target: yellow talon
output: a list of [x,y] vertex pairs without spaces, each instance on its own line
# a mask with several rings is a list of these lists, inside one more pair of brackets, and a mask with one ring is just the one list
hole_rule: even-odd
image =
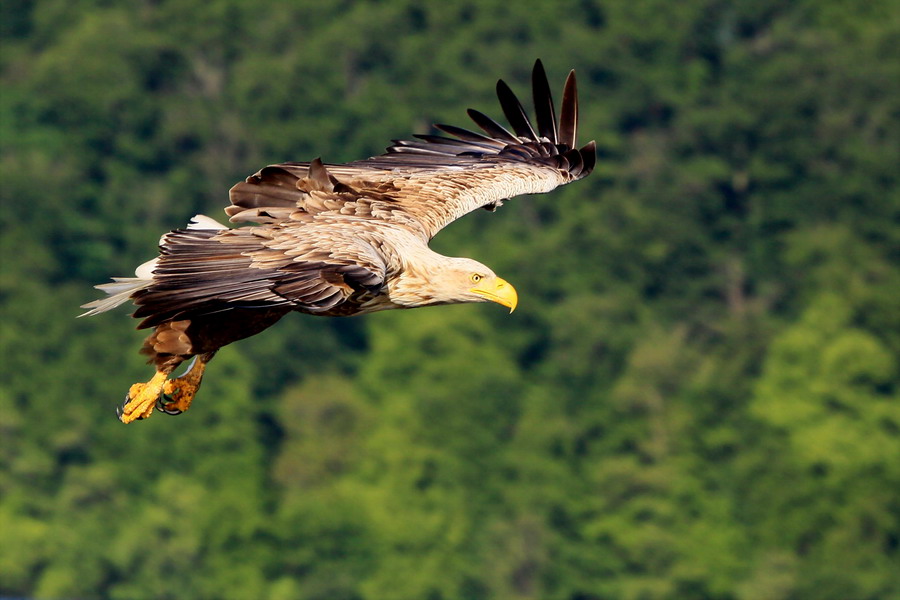
[[119,419],[124,423],[130,423],[136,420],[147,418],[153,411],[157,400],[167,378],[167,373],[158,371],[148,383],[137,383],[131,386],[128,393],[128,400],[119,412]]
[[195,359],[196,361],[184,375],[165,382],[162,389],[162,394],[157,405],[159,409],[168,414],[173,415],[180,414],[190,408],[192,401],[198,390],[206,367],[206,361]]

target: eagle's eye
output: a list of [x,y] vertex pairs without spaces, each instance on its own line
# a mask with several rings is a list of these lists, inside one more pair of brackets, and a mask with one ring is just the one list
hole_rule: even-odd
[[482,279],[482,275],[475,273],[477,274],[472,274],[470,278],[473,283],[477,283]]

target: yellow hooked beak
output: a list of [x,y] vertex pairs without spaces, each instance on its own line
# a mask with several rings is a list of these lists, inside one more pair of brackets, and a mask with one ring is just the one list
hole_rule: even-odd
[[514,311],[517,305],[518,299],[517,293],[514,287],[502,278],[498,277],[490,281],[486,278],[481,280],[476,286],[469,291],[489,300],[510,308],[510,314]]

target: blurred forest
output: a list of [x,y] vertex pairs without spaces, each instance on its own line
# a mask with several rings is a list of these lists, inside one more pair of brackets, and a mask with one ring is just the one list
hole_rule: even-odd
[[[0,6],[2,246],[0,250],[0,595],[38,598],[344,600],[553,599],[877,600],[900,597],[900,10],[898,2],[666,0],[302,2],[218,0],[5,0]],[[567,69],[578,71],[582,113],[580,142],[597,139],[599,167],[590,178],[548,195],[516,199],[494,214],[479,210],[435,239],[438,252],[481,260],[518,287],[521,306],[511,317],[494,305],[455,306],[336,320],[290,315],[269,331],[221,351],[190,413],[123,426],[114,415],[129,385],[152,374],[137,350],[144,336],[126,310],[76,321],[79,305],[99,295],[92,287],[154,256],[158,237],[200,211],[221,220],[229,186],[267,164],[289,160],[347,161],[380,153],[391,139],[427,132],[435,120],[470,127],[463,109],[472,106],[500,118],[493,85],[501,76],[526,98],[530,66],[541,57],[558,98]]]

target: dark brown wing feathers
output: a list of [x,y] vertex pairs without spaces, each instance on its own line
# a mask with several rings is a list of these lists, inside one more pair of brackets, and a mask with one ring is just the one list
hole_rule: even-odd
[[[501,125],[486,115],[474,109],[468,109],[467,114],[479,127],[498,142],[502,142],[502,146],[509,144],[518,144],[521,142],[514,135]],[[449,130],[448,126],[437,124],[437,128],[458,136],[458,133]]]
[[498,80],[496,87],[496,91],[504,114],[518,136],[527,140],[536,140],[538,137],[531,124],[528,116],[525,110],[514,93],[503,80]]
[[235,230],[213,230],[179,229],[164,236],[159,261],[154,270],[154,285],[133,295],[137,309],[133,316],[144,319],[139,328],[151,327],[166,321],[189,317],[193,319],[231,308],[271,308],[282,307],[316,313],[327,312],[356,292],[380,289],[384,279],[383,267],[357,264],[350,259],[298,260],[279,250],[268,249],[265,240],[254,234],[255,227]]
[[[570,148],[576,148],[576,138],[578,123],[578,109],[577,86],[575,73],[574,70],[569,73],[565,83],[560,115],[559,138],[559,143]],[[595,155],[595,148],[591,153]]]
[[[265,207],[287,208],[292,210],[296,208],[297,186],[298,177],[282,165],[266,167],[233,187],[230,193],[232,205],[225,209],[226,214],[233,216],[242,210]],[[308,169],[304,167],[304,176]]]
[[557,124],[554,105],[548,81],[542,64],[539,60],[535,63],[532,75],[532,83],[533,99],[538,126],[538,130],[541,136],[548,139],[554,145],[558,143],[557,132]]
[[[566,80],[558,124],[549,84],[542,64],[539,59],[535,64],[532,75],[532,92],[538,129],[537,133],[525,110],[510,87],[500,79],[497,85],[497,93],[503,112],[515,133],[511,132],[488,116],[474,109],[468,109],[468,114],[485,135],[452,125],[436,124],[436,128],[457,139],[435,136],[416,136],[420,141],[396,141],[387,150],[388,154],[352,164],[390,167],[398,166],[411,159],[410,154],[421,160],[421,155],[444,155],[448,157],[479,157],[488,160],[493,156],[530,161],[535,160],[560,167],[578,167],[568,171],[569,181],[588,176],[595,163],[596,146],[590,145],[575,149],[578,116],[577,85],[574,71],[570,72]],[[557,156],[566,160],[542,160]]]

